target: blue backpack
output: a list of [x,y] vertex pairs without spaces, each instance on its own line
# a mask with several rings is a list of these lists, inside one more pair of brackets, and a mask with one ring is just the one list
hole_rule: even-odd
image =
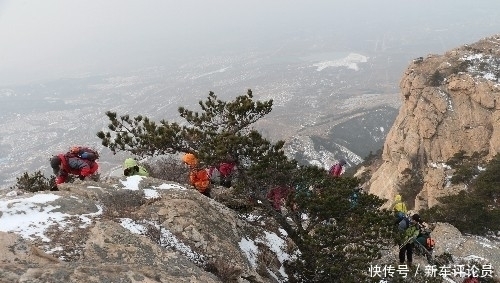
[[403,231],[407,229],[410,225],[410,220],[407,216],[403,216],[399,222],[398,225],[398,229],[401,231]]
[[66,158],[76,157],[84,159],[91,161],[94,161],[100,158],[98,152],[92,149],[87,147],[74,146],[72,147],[71,147],[69,151],[65,154]]

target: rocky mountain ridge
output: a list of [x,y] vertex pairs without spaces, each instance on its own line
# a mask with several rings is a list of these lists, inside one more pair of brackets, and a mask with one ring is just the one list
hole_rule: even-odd
[[[283,263],[297,252],[285,233],[265,223],[259,215],[237,213],[216,201],[229,192],[219,188],[214,190],[214,199],[210,199],[180,184],[155,179],[134,176],[106,179],[99,183],[87,181],[61,185],[61,191],[53,192],[27,193],[16,191],[0,191],[0,282],[166,282],[288,282]],[[366,185],[371,192],[391,200],[405,181],[421,172],[422,188],[415,201],[415,209],[433,206],[439,196],[465,189],[463,185],[452,186],[447,181],[454,170],[444,163],[457,152],[464,151],[471,156],[475,152],[485,152],[484,161],[500,151],[499,123],[500,107],[499,102],[500,89],[498,67],[500,48],[500,36],[495,36],[471,45],[460,47],[441,56],[433,55],[413,61],[401,81],[403,105],[384,145],[383,162]],[[457,264],[471,259],[490,265],[494,271],[500,269],[500,250],[497,238],[485,238],[461,234],[457,229],[446,223],[434,223],[433,237],[436,241],[435,256],[450,253]],[[396,260],[397,246],[385,255],[388,262]]]
[[259,217],[245,218],[249,215],[239,215],[213,199],[207,198],[196,191],[175,183],[155,179],[133,176],[123,179],[111,178],[103,182],[80,182],[61,185],[61,191],[32,193],[12,191],[0,197],[0,282],[125,282],[193,282],[287,282],[281,263],[288,257],[286,236],[255,225]]
[[382,155],[383,163],[374,172],[366,187],[372,193],[389,200],[387,207],[408,180],[422,184],[418,194],[415,199],[415,209],[431,207],[437,203],[440,196],[453,194],[468,187],[463,184],[451,185],[449,181],[455,170],[444,163],[460,151],[464,151],[466,156],[471,156],[475,153],[483,154],[481,163],[485,164],[491,157],[500,152],[500,59],[500,35],[495,35],[472,44],[459,47],[449,51],[442,55],[429,55],[425,58],[417,58],[410,65],[400,81],[402,106],[396,119],[386,138]]
[[[133,177],[109,178],[100,182],[85,181],[61,185],[61,191],[30,193],[11,191],[0,196],[0,282],[226,282],[287,282],[287,275],[282,264],[297,252],[285,233],[280,229],[276,229],[256,213],[240,214],[226,207],[217,201],[229,193],[226,189],[214,188],[214,199],[208,198],[180,184],[151,178]],[[491,265],[494,270],[500,269],[500,250],[497,239],[463,235],[454,227],[445,223],[435,223],[433,235],[436,241],[435,255],[446,253],[452,254],[457,265],[471,259]],[[397,246],[384,256],[381,263],[393,262],[397,257]],[[417,257],[416,261],[424,266],[426,259]]]

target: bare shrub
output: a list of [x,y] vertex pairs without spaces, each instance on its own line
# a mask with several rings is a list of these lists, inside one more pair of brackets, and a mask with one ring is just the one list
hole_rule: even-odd
[[436,87],[440,86],[443,82],[445,78],[445,76],[438,71],[440,70],[436,70],[429,78],[427,84],[428,82],[428,85]]

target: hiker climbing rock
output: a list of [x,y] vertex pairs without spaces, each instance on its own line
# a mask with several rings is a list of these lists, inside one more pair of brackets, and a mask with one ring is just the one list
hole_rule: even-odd
[[208,173],[206,169],[202,169],[198,168],[198,161],[194,154],[188,153],[183,155],[182,160],[189,168],[189,180],[190,184],[194,187],[201,193],[206,196],[210,197],[209,184],[210,186],[210,178]]
[[56,186],[65,182],[66,182],[69,175],[75,175],[82,180],[96,173],[98,169],[98,165],[96,161],[99,157],[98,152],[86,147],[72,147],[67,153],[63,153],[53,156],[50,160],[50,164],[56,177]]
[[136,175],[148,177],[149,175],[148,171],[142,166],[140,166],[137,162],[137,161],[132,158],[128,158],[124,161],[123,168],[123,174],[126,176],[131,176]]
[[406,259],[408,265],[412,265],[413,258],[413,254],[414,242],[420,233],[418,225],[417,219],[420,219],[419,215],[415,213],[410,219],[409,225],[406,229],[402,231],[402,243],[399,248],[399,260],[400,264],[404,264]]

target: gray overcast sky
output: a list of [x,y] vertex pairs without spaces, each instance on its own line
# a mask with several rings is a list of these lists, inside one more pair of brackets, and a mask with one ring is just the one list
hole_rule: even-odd
[[[165,64],[174,59],[192,54],[201,55],[209,50],[214,53],[217,49],[234,50],[255,42],[263,44],[268,40],[285,37],[301,30],[308,32],[334,36],[344,33],[360,35],[359,30],[366,30],[371,26],[389,29],[402,29],[412,24],[422,24],[422,18],[429,18],[429,23],[444,24],[450,20],[467,22],[473,20],[492,21],[491,25],[498,25],[500,6],[500,0],[356,0],[345,1],[325,0],[294,1],[290,0],[123,0],[0,0],[0,86],[37,80],[71,76],[87,73],[100,73]],[[465,44],[480,38],[465,38]],[[429,29],[440,29],[438,25]],[[489,33],[483,35],[478,31],[481,36],[493,35]]]

